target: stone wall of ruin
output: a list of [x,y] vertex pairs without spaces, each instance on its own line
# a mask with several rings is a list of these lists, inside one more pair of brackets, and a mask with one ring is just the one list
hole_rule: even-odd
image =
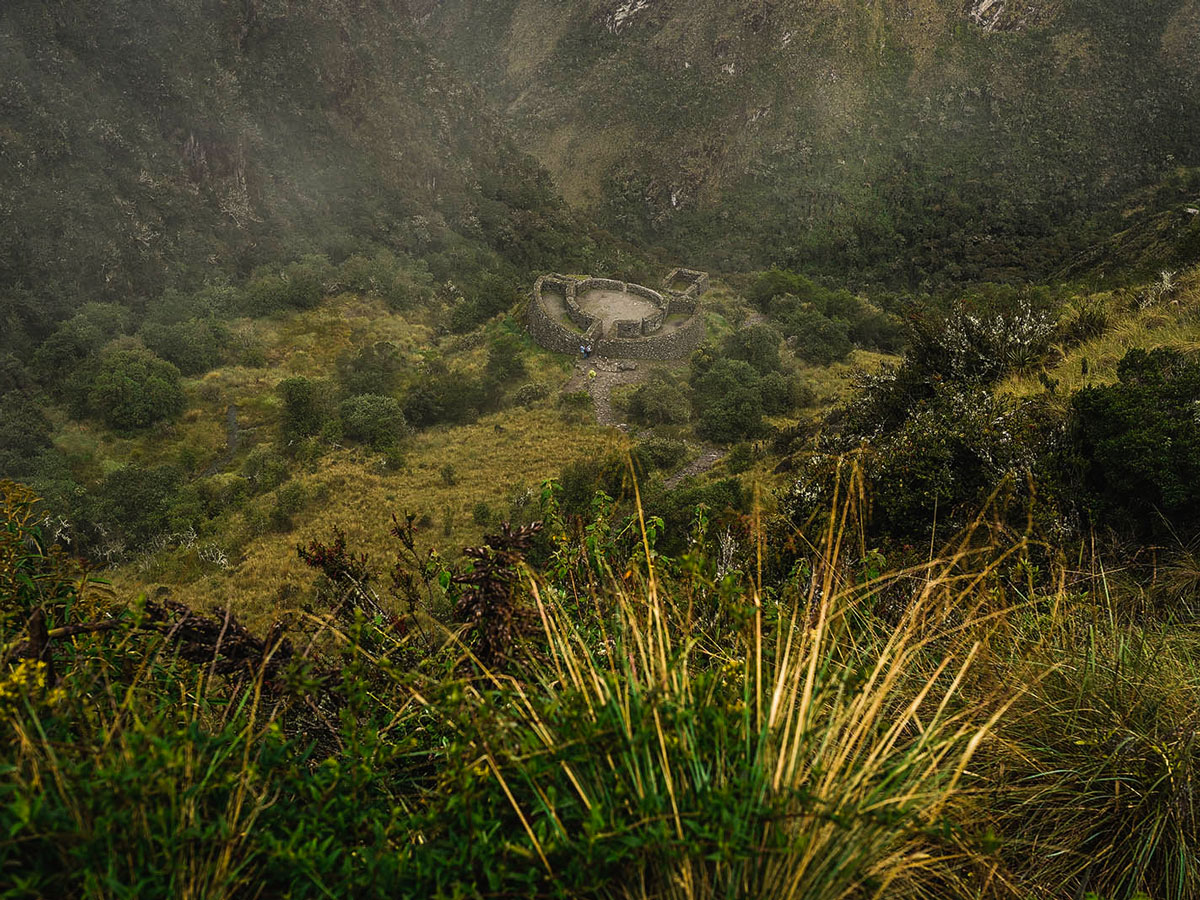
[[[700,312],[698,297],[707,286],[707,275],[678,269],[671,277],[677,278],[679,271],[703,276],[703,288],[698,280],[693,280],[685,292],[669,291],[667,296],[643,286],[600,278],[577,280],[558,275],[542,276],[534,285],[527,315],[528,330],[539,344],[553,351],[576,355],[582,343],[590,343],[595,353],[606,357],[666,360],[687,356],[703,342],[706,333],[704,317]],[[627,292],[651,301],[657,308],[656,312],[640,320],[621,320],[613,323],[608,335],[604,334],[601,320],[586,313],[578,305],[576,298],[590,289]],[[544,307],[542,295],[547,288],[562,294],[568,318],[582,330],[582,335],[566,327]],[[682,327],[667,334],[660,333],[667,315],[686,314],[691,318]]]
[[[579,352],[579,345],[586,339],[586,335],[580,335],[568,329],[555,319],[545,308],[542,301],[542,292],[544,287],[549,287],[563,291],[564,295],[569,297],[569,288],[563,279],[542,277],[536,282],[530,300],[527,316],[527,323],[530,333],[540,345],[554,351],[575,355]],[[599,325],[598,321],[590,324]]]
[[626,358],[656,360],[667,360],[683,358],[687,356],[703,343],[706,335],[705,321],[703,315],[697,314],[681,328],[668,334],[661,334],[648,338],[633,339],[611,338],[594,343],[594,351],[599,355],[612,358]]

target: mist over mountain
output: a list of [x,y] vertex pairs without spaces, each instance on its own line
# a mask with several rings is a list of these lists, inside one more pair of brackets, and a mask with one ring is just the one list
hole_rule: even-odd
[[1084,223],[1088,217],[1118,208],[1126,194],[1200,161],[1200,6],[1193,0],[1012,2],[1008,0],[759,0],[731,3],[714,0],[442,0],[416,9],[422,33],[503,110],[522,146],[548,167],[566,196],[608,225],[724,268],[746,268],[773,262],[867,271],[916,283],[938,271],[956,277],[1004,278],[1046,269],[1114,223]]
[[37,331],[39,318],[61,316],[84,300],[135,302],[218,273],[243,276],[255,266],[313,252],[347,253],[371,241],[422,257],[464,245],[501,249],[520,260],[528,234],[551,230],[562,209],[544,173],[515,147],[486,102],[425,48],[403,3],[320,0],[301,4],[260,0],[237,2],[55,0],[5,3],[0,16],[0,206],[7,227],[0,237],[0,292],[33,294],[15,315]]

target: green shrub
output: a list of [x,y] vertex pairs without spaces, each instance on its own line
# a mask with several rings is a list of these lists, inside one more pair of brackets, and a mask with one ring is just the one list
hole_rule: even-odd
[[814,309],[800,309],[789,316],[784,327],[786,332],[794,341],[793,350],[799,358],[813,365],[828,365],[845,359],[853,349],[848,323],[830,319]]
[[381,298],[393,309],[400,310],[412,308],[432,294],[428,270],[406,258],[402,259],[387,250],[382,250],[371,256],[356,254],[349,257],[338,267],[337,278],[338,285],[343,289]]
[[758,435],[762,429],[763,405],[759,377],[753,368],[746,362],[721,358],[705,372],[694,379],[692,402],[697,421],[697,431],[706,438],[721,442],[730,442]]
[[95,415],[111,428],[124,432],[134,431],[178,416],[186,407],[186,399],[181,386],[179,369],[149,351],[141,348],[108,350],[95,364],[80,371],[71,390],[73,411],[78,415]]
[[756,324],[739,330],[728,335],[723,342],[723,354],[729,358],[742,360],[749,363],[760,375],[778,371],[781,365],[779,347],[781,340],[780,333],[768,324]]
[[[930,399],[917,402],[896,426],[865,437],[867,453],[858,456],[874,512],[868,527],[875,536],[907,541],[925,537],[936,527],[943,535],[966,526],[992,500],[991,512],[1002,520],[1011,515],[1018,523],[1027,523],[1030,513],[1056,520],[1061,488],[1053,451],[1058,427],[1057,414],[1037,402],[996,398],[987,390],[950,385],[938,389]],[[865,436],[852,430],[830,448],[835,452],[814,454],[784,503],[796,523],[829,507],[831,486],[837,483],[839,453],[861,449]]]
[[689,402],[685,394],[670,376],[660,370],[654,370],[647,381],[636,388],[630,396],[628,413],[630,421],[647,426],[666,425],[684,425],[690,420]]
[[524,344],[521,338],[512,333],[500,333],[489,342],[485,372],[492,385],[500,386],[525,375],[526,369],[524,358]]
[[219,321],[237,315],[243,304],[238,290],[227,281],[219,278],[208,282],[200,289],[191,293],[169,288],[146,308],[145,324],[174,325],[194,320],[203,321]]
[[311,255],[278,269],[265,268],[256,271],[246,287],[246,297],[250,312],[254,314],[267,314],[285,309],[312,309],[319,305],[325,294],[325,286],[331,275],[328,260],[321,256]]
[[493,513],[491,508],[486,501],[480,500],[472,507],[472,518],[477,525],[485,527],[491,523],[493,518]]
[[464,287],[462,296],[451,310],[449,325],[454,333],[466,333],[499,313],[509,310],[522,301],[522,282],[513,273],[488,272],[473,280]]
[[168,466],[149,468],[126,466],[107,475],[83,500],[83,522],[81,528],[85,535],[85,544],[89,549],[119,558],[130,552],[146,549],[152,540],[171,531],[181,530],[187,525],[175,516],[182,480],[178,470]]
[[558,407],[562,411],[564,419],[569,422],[581,424],[594,416],[594,401],[589,392],[585,389],[576,391],[565,391],[559,395],[557,402]]
[[767,415],[778,415],[789,411],[794,408],[794,379],[790,379],[779,372],[771,372],[759,379],[759,387],[763,410]]
[[38,347],[33,357],[33,368],[42,380],[49,383],[65,381],[73,375],[81,362],[96,354],[112,339],[127,332],[132,324],[132,314],[126,309],[115,304],[88,303],[78,313],[64,323]]
[[396,390],[404,369],[404,363],[398,348],[392,342],[380,341],[353,351],[348,351],[339,356],[337,363],[338,377],[344,396],[353,396],[362,394],[389,395]]
[[767,311],[770,303],[774,298],[784,295],[791,295],[804,302],[812,302],[822,289],[807,277],[791,271],[776,268],[760,273],[749,292],[749,299],[763,311]]
[[440,470],[440,475],[443,483],[447,486],[455,486],[458,482],[457,471],[454,465],[450,463],[445,463]]
[[149,349],[178,368],[183,375],[197,375],[211,370],[220,363],[231,339],[228,327],[222,323],[214,320],[191,319],[183,322],[171,324],[146,323],[139,332],[139,336]]
[[544,384],[537,382],[531,382],[521,386],[514,395],[513,401],[517,405],[527,408],[532,406],[539,401],[544,399],[549,396],[549,388]]
[[688,449],[686,444],[680,440],[662,437],[652,437],[639,443],[636,448],[638,454],[650,468],[668,471],[678,467],[688,455]]
[[[756,305],[777,320],[785,335],[797,338],[810,356],[803,357],[816,364],[824,364],[844,357],[836,331],[844,327],[847,339],[854,345],[894,352],[903,344],[904,330],[898,319],[875,306],[870,302],[843,289],[830,290],[797,273],[776,269],[761,274],[750,291],[750,297]],[[829,331],[820,339],[806,342],[804,334],[815,329]],[[826,320],[838,323],[840,328],[830,333],[828,324],[808,314],[815,312]]]
[[740,443],[733,446],[725,458],[725,465],[730,474],[738,474],[748,471],[753,465],[756,457],[753,447],[748,443]]
[[391,397],[371,394],[350,397],[341,404],[340,410],[343,432],[346,437],[366,444],[374,449],[382,449],[394,445],[406,436],[408,430],[403,411],[398,401]]
[[788,395],[791,409],[803,409],[814,405],[817,401],[817,391],[809,379],[802,375],[797,375],[790,379],[788,386]]
[[248,455],[241,467],[241,473],[254,493],[263,493],[274,489],[285,482],[290,476],[289,462],[272,447],[255,447]]
[[451,370],[438,360],[427,364],[421,377],[405,396],[403,411],[406,419],[413,427],[425,427],[441,423],[461,424],[475,420],[488,403],[489,392],[488,387],[477,375]]
[[336,415],[331,387],[327,382],[313,380],[300,375],[282,380],[276,388],[284,402],[281,424],[281,440],[285,446],[295,445],[305,439],[321,435]]
[[1103,304],[1096,302],[1087,302],[1066,319],[1058,324],[1056,338],[1065,347],[1076,346],[1098,337],[1105,333],[1109,325],[1109,315]]
[[1200,524],[1200,362],[1165,347],[1150,351],[1130,349],[1119,364],[1117,384],[1085,388],[1072,397],[1069,431],[1071,446],[1088,501],[1099,522],[1110,521],[1144,534],[1192,534]]
[[1027,301],[1021,301],[1013,308],[1003,308],[990,315],[976,315],[960,304],[947,316],[928,315],[914,320],[911,327],[910,346],[905,365],[912,367],[919,376],[930,380],[987,385],[994,384],[1011,371],[1030,371],[1043,362],[1055,334],[1055,324],[1049,313]]
[[51,425],[34,396],[19,390],[12,390],[0,394],[0,475],[14,478],[30,474],[36,459],[40,454],[53,446]]
[[281,486],[277,491],[269,515],[269,521],[272,529],[278,532],[290,532],[294,527],[294,517],[304,509],[310,498],[305,487],[296,481],[292,481]]

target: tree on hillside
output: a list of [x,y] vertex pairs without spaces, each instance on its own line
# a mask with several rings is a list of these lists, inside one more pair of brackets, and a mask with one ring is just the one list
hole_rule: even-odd
[[344,435],[378,450],[395,445],[408,431],[402,408],[394,397],[369,394],[363,394],[344,400],[340,407],[340,413]]
[[724,354],[730,358],[742,360],[748,363],[761,375],[778,371],[781,365],[781,360],[779,348],[781,337],[778,331],[769,325],[763,324],[755,324],[732,333],[726,337],[723,346]]
[[664,370],[653,370],[645,383],[637,387],[630,396],[629,409],[629,420],[646,425],[682,425],[687,423],[690,417],[690,412],[687,397]]
[[137,430],[178,416],[186,407],[186,399],[180,383],[180,372],[175,366],[141,346],[107,351],[94,366],[81,370],[72,391],[72,407],[76,415],[94,415],[110,427],[123,432]]
[[496,336],[489,344],[486,371],[488,378],[496,385],[501,385],[526,374],[526,367],[524,357],[524,343],[519,336],[506,332]]
[[184,375],[198,375],[213,369],[221,362],[225,349],[230,343],[230,330],[224,323],[214,319],[191,319],[183,322],[168,324],[153,322],[146,323],[139,333],[144,343],[159,356],[175,365]]
[[347,351],[340,356],[337,362],[338,378],[345,396],[365,394],[389,395],[396,390],[404,365],[399,349],[392,342],[378,341],[353,351]]
[[335,413],[332,392],[328,384],[301,376],[295,376],[279,383],[276,389],[285,403],[281,423],[281,440],[285,446],[319,434],[329,424]]
[[715,361],[704,373],[697,376],[693,382],[693,405],[698,423],[697,429],[704,437],[721,442],[731,442],[757,435],[762,429],[763,407],[758,373],[745,361],[722,358]]

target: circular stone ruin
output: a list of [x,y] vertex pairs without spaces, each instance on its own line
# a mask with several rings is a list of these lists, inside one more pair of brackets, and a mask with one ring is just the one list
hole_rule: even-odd
[[699,299],[707,289],[709,279],[705,273],[676,268],[667,276],[660,291],[635,284],[600,278],[584,278],[554,274],[542,276],[535,284],[530,301],[527,326],[540,345],[559,352],[578,354],[582,345],[590,345],[594,354],[611,358],[674,359],[688,355],[704,340],[705,330]]

